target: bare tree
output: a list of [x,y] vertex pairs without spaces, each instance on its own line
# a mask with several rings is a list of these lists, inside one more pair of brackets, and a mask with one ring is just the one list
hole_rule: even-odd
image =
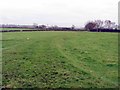
[[112,22],[109,20],[105,20],[104,24],[104,28],[106,28],[110,29],[111,25]]
[[38,24],[37,23],[33,23],[33,26],[34,28],[38,28]]
[[47,26],[45,25],[39,25],[39,28],[42,29],[46,29]]
[[87,30],[90,30],[95,29],[95,28],[97,24],[94,22],[88,22],[85,26],[86,31]]
[[103,27],[103,23],[105,23],[101,20],[95,20],[96,26],[95,28],[99,29],[97,28],[102,28]]
[[117,24],[116,26],[115,22],[111,22],[110,20],[100,21],[102,20],[94,20],[96,21],[88,22],[85,26],[85,27],[88,31],[89,28],[89,30],[94,29],[99,29],[97,30],[102,29],[116,29],[117,28]]
[[74,30],[75,29],[75,25],[72,25],[71,29]]

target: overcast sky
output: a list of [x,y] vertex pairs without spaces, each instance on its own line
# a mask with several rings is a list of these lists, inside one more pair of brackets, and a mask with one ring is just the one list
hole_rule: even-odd
[[35,23],[42,24],[54,25],[65,26],[70,26],[74,24],[75,25],[78,27],[84,26],[84,25],[87,21],[99,19],[104,20],[108,19],[114,22],[118,23],[118,1],[120,0],[0,0],[0,23],[11,24],[31,24]]

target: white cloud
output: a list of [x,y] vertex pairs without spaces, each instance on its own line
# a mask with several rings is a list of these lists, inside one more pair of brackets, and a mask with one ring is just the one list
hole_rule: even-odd
[[2,21],[0,21],[0,23],[6,23],[25,24],[31,24],[35,22],[41,24],[55,24],[63,26],[70,26],[73,24],[80,26],[84,25],[87,21],[91,20],[100,19],[104,20],[109,19],[116,22],[117,24],[118,14],[118,1],[120,0],[0,0],[0,17],[2,17]]

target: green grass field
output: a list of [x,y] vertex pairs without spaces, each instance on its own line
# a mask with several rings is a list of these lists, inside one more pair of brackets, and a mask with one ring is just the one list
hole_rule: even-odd
[[19,87],[28,88],[32,87],[45,88],[88,88],[92,87],[103,88],[114,88],[118,87],[118,33],[114,33],[82,32],[61,32],[55,31],[57,32],[51,31],[52,32],[46,31],[48,32],[42,31],[44,32],[24,32],[4,33],[2,34],[3,38],[2,39],[2,54],[3,54],[2,58],[3,66],[3,86],[7,87],[16,88],[21,88]]

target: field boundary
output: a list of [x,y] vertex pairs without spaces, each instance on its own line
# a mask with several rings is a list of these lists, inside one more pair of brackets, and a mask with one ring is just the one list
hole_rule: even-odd
[[[37,30],[1,30],[0,32],[27,32],[40,31],[86,31],[88,30],[45,30],[47,29],[44,30],[40,29],[42,30],[37,29],[39,30],[35,29]],[[120,30],[114,30],[102,29],[97,29],[99,30],[94,29],[93,30],[89,30],[88,32],[120,32]]]

